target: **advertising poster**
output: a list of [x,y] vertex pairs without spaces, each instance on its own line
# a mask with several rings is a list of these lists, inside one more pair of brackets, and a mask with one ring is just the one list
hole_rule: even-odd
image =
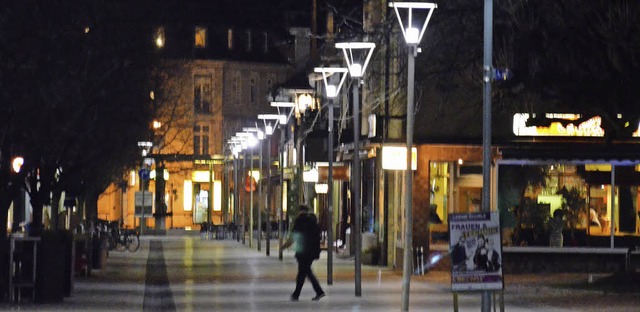
[[497,290],[503,289],[502,256],[499,216],[498,212],[484,212],[482,213],[456,214],[449,214],[449,223],[451,266],[452,270],[451,275],[452,291]]

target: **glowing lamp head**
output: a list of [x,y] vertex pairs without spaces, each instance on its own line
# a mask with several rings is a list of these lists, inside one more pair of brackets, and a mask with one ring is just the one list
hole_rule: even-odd
[[265,131],[266,135],[272,135],[273,133],[273,127],[270,125],[266,125],[265,127]]
[[15,173],[19,173],[23,164],[24,164],[24,158],[20,157],[15,157],[12,162],[12,167]]
[[249,138],[248,136],[248,145],[249,147],[253,147],[257,145],[258,144],[258,140],[254,136],[250,136]]
[[419,34],[420,32],[418,28],[412,27],[408,27],[410,28],[407,28],[405,33],[405,37],[407,44],[418,44],[419,42]]
[[279,118],[279,122],[282,126],[283,125],[287,124],[287,116],[285,115],[280,115]]
[[362,69],[362,65],[357,63],[353,63],[349,68],[350,74],[352,77],[361,77],[363,76]]
[[337,87],[334,85],[327,85],[326,90],[327,97],[331,98],[335,98],[337,95]]

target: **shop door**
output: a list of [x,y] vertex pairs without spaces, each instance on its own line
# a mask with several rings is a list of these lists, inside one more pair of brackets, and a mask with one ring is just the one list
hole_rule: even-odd
[[480,212],[481,208],[481,199],[482,187],[459,187],[458,192],[458,213],[471,213]]

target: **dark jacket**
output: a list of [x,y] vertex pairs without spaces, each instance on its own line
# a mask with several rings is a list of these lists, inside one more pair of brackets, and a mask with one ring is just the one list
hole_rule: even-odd
[[292,231],[295,247],[296,257],[305,257],[313,259],[318,259],[320,254],[320,229],[318,225],[316,216],[311,213],[302,213],[297,218],[294,223]]

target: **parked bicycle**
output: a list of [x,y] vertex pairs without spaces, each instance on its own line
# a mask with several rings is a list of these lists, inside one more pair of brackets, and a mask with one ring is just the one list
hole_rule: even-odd
[[108,242],[109,250],[114,250],[122,252],[129,250],[130,252],[134,252],[138,250],[140,245],[139,234],[136,230],[121,230],[117,222],[112,222],[109,226],[110,232],[109,230],[110,236],[109,234]]

